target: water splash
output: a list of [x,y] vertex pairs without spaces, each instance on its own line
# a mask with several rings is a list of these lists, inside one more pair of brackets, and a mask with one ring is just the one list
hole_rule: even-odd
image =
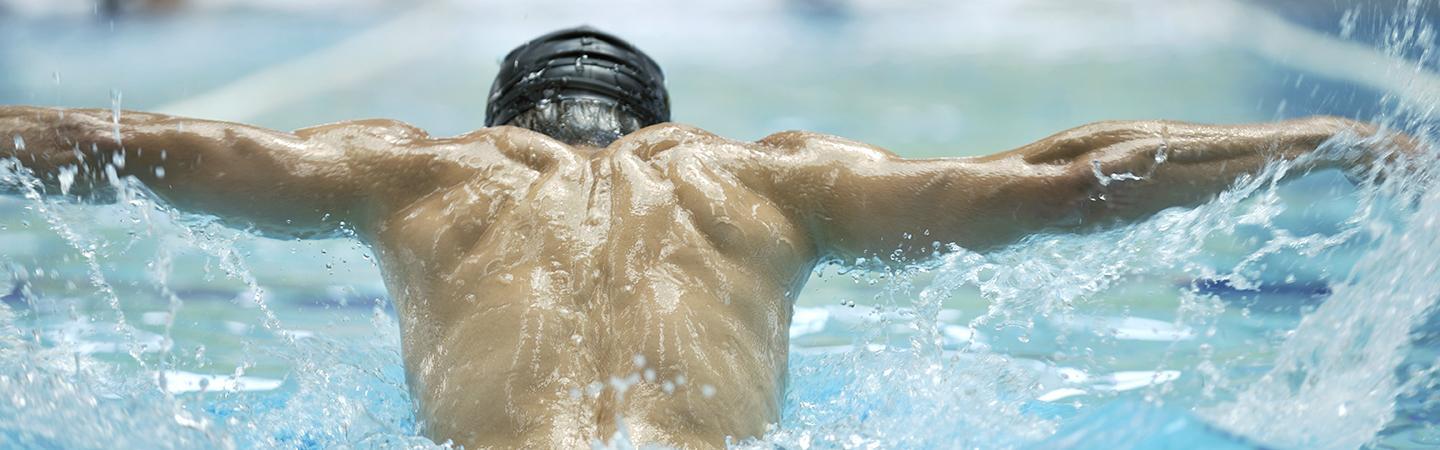
[[[113,129],[113,135],[117,148],[123,148],[121,125],[121,107],[123,95],[119,89],[112,89],[110,94],[111,106],[111,117]],[[123,153],[116,153],[116,164],[118,168],[124,168],[124,157]]]
[[1349,449],[1367,444],[1394,418],[1396,401],[1401,392],[1397,371],[1407,354],[1413,330],[1430,315],[1440,297],[1440,285],[1435,276],[1440,270],[1440,261],[1433,256],[1440,251],[1440,189],[1433,182],[1396,189],[1402,192],[1425,192],[1407,226],[1374,230],[1379,245],[1365,255],[1346,282],[1336,286],[1329,299],[1300,323],[1279,351],[1272,369],[1238,393],[1237,399],[1207,408],[1203,412],[1221,426],[1280,446],[1299,448]]

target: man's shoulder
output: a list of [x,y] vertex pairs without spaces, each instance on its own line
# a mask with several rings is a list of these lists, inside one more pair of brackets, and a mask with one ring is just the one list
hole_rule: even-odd
[[870,158],[875,157],[894,157],[893,153],[881,147],[842,137],[817,132],[798,130],[789,130],[771,134],[757,141],[758,144],[791,152],[820,153],[835,155],[852,155]]
[[389,140],[416,140],[428,138],[428,133],[422,129],[399,120],[387,119],[361,119],[325,124],[296,130],[295,134],[303,137],[327,139],[366,138],[379,138]]
[[799,130],[790,130],[771,134],[757,141],[757,144],[789,153],[796,153],[811,156],[824,156],[828,158],[836,158],[853,157],[867,159],[896,157],[895,154],[881,147],[837,136],[821,133]]
[[815,132],[799,130],[790,130],[773,133],[753,142],[737,140],[718,135],[702,128],[680,123],[661,123],[641,129],[622,138],[617,144],[623,147],[643,147],[659,145],[666,146],[673,143],[696,143],[741,148],[769,153],[775,151],[787,152],[802,149],[856,149],[860,150],[888,152],[879,147],[841,137]]

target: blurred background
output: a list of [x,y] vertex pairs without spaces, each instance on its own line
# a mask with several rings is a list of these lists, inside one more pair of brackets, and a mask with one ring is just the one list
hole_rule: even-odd
[[[246,122],[283,129],[354,118],[381,117],[405,120],[440,135],[457,134],[481,126],[489,83],[504,52],[530,38],[560,27],[588,24],[616,33],[652,54],[667,71],[676,120],[748,141],[782,129],[810,129],[869,142],[910,156],[978,154],[1016,146],[1059,130],[1095,120],[1157,118],[1212,122],[1233,122],[1317,113],[1363,115],[1384,91],[1383,83],[1349,83],[1364,75],[1332,73],[1357,61],[1322,53],[1346,50],[1311,48],[1308,33],[1380,45],[1386,37],[1374,32],[1391,13],[1407,6],[1404,1],[1272,0],[1249,1],[1037,0],[745,0],[678,2],[651,0],[575,1],[197,0],[0,0],[0,103],[108,107],[117,95],[123,107]],[[1301,72],[1331,73],[1332,79],[1301,78]]]
[[[0,0],[0,103],[141,110],[248,123],[285,130],[348,119],[393,117],[445,136],[482,127],[490,83],[505,52],[553,29],[588,24],[619,35],[651,54],[666,71],[675,120],[745,141],[786,129],[814,130],[875,144],[908,157],[967,156],[1006,150],[1093,120],[1154,119],[1234,124],[1324,113],[1372,120],[1395,111],[1429,113],[1440,94],[1440,80],[1433,75],[1437,1],[1399,0],[577,0],[467,1],[329,0]],[[240,442],[313,443],[315,448],[356,443],[348,433],[368,416],[399,435],[413,435],[415,423],[399,372],[398,340],[380,277],[365,248],[350,240],[280,242],[214,226],[146,202],[98,207],[0,196],[0,277],[0,300],[17,311],[16,325],[36,333],[35,341],[89,355],[131,378],[136,360],[164,370],[169,393],[204,390],[202,381],[279,394],[274,397],[182,401],[217,421],[273,416]],[[1057,355],[1100,349],[1101,356],[1063,362],[1098,374],[1146,374],[1162,365],[1187,371],[1167,400],[1180,405],[1210,403],[1216,379],[1243,386],[1266,372],[1273,353],[1365,247],[1360,244],[1317,257],[1308,254],[1258,262],[1268,290],[1244,293],[1195,277],[1211,266],[1228,271],[1265,239],[1267,230],[1227,229],[1201,244],[1208,250],[1179,267],[1131,276],[1085,299],[1084,320],[1068,311],[1045,323],[973,331],[961,325],[994,306],[974,285],[944,290],[945,349],[966,348],[990,334],[989,349],[1020,361],[1062,361]],[[854,304],[913,303],[913,292],[886,286],[929,287],[923,275],[911,285],[837,276],[813,280],[798,302],[791,347],[826,351],[901,327]],[[52,408],[0,409],[0,431],[84,438],[90,447],[117,447],[114,424],[149,424],[137,411],[177,418],[168,400],[145,402],[145,388],[111,417],[70,416],[95,405],[71,407],[65,389],[7,385],[0,376],[0,397],[25,395]],[[1287,234],[1335,233],[1357,202],[1342,177],[1332,173],[1304,179],[1282,190],[1289,213],[1275,220]],[[875,415],[902,424],[878,430],[965,433],[993,428],[995,414],[970,389],[921,391],[920,399],[955,394],[954,404]],[[791,372],[802,381],[786,405],[825,405],[833,382],[812,379],[835,364],[796,352]],[[1428,432],[1394,437],[1427,449],[1440,444],[1440,399],[1401,415],[1391,429]],[[1194,293],[1224,297],[1219,338],[1196,340],[1185,318]],[[361,385],[373,398],[342,415],[330,408]],[[1007,429],[995,433],[1032,439],[1054,432],[1045,421],[1023,421],[1028,434]],[[876,367],[853,371],[856,378],[891,379],[890,363],[858,360]],[[844,437],[857,410],[841,402],[833,418]],[[0,374],[68,373],[69,365],[50,371],[0,363]],[[124,321],[135,328],[124,338],[103,324]],[[891,390],[841,397],[889,399]],[[123,355],[126,342],[141,344],[141,357]],[[243,386],[241,375],[267,378]],[[1005,378],[984,374],[974,385]],[[357,373],[334,379],[334,369]]]

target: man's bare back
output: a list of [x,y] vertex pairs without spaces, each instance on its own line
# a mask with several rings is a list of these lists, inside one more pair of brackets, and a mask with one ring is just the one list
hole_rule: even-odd
[[[1324,117],[1257,125],[1219,126],[1154,121],[1093,123],[1006,152],[975,158],[903,159],[876,147],[818,134],[786,131],[752,143],[731,140],[667,121],[660,96],[632,106],[649,117],[643,129],[617,133],[601,145],[565,144],[553,135],[589,140],[558,113],[513,119],[536,128],[558,127],[552,136],[513,126],[495,126],[453,138],[438,138],[398,121],[368,120],[327,125],[285,133],[236,124],[131,112],[0,106],[0,138],[14,138],[16,146],[0,145],[0,161],[10,158],[37,175],[46,194],[101,199],[115,177],[134,177],[178,209],[215,215],[235,226],[285,238],[336,237],[351,231],[377,254],[400,320],[405,369],[426,434],[471,448],[574,448],[609,439],[623,428],[635,443],[705,448],[760,435],[779,420],[785,384],[791,304],[817,262],[872,257],[898,263],[927,258],[943,243],[984,251],[1047,230],[1070,232],[1138,219],[1165,208],[1199,203],[1273,160],[1297,158],[1339,133],[1354,134],[1367,150],[1347,160],[1310,160],[1308,167],[1360,169],[1401,152],[1415,152],[1415,143],[1400,135],[1382,139],[1371,125]],[[636,125],[633,117],[619,115],[617,130]],[[506,106],[500,116],[529,110]]]
[[[636,441],[678,445],[723,442],[725,436],[757,436],[777,418],[785,371],[790,304],[816,255],[808,235],[779,208],[730,172],[756,149],[675,125],[647,129],[606,149],[573,148],[520,128],[492,129],[457,143],[456,154],[469,153],[474,165],[453,169],[467,173],[383,217],[369,234],[402,312],[409,380],[435,435],[479,446],[575,448],[614,434],[620,416]],[[621,396],[611,377],[631,386]]]

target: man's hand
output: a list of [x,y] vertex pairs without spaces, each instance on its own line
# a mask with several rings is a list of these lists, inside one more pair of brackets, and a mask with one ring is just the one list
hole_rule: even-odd
[[1338,159],[1345,174],[1351,181],[1358,184],[1369,177],[1373,171],[1377,177],[1383,178],[1393,172],[1409,173],[1421,169],[1420,165],[1428,162],[1424,144],[1411,135],[1395,130],[1383,129],[1373,124],[1345,119],[1335,119],[1336,123],[1331,144],[1342,147],[1336,150],[1343,156]]
[[[116,160],[117,156],[124,156],[119,152],[120,126],[97,110],[69,110],[16,106],[0,107],[0,145],[0,158],[14,157],[38,176],[47,192],[55,195],[64,186],[69,194],[94,199],[97,187],[108,187],[106,166],[118,162],[123,166],[124,160]],[[74,170],[73,185],[59,185],[59,174],[66,169]],[[109,174],[120,175],[113,168]]]

